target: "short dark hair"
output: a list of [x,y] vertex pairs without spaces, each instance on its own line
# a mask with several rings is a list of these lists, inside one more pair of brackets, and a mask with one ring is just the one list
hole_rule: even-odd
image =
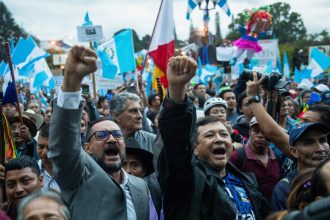
[[329,125],[330,123],[330,106],[326,105],[314,105],[310,107],[309,108],[307,111],[316,112],[320,114],[320,117],[321,121],[319,122]]
[[148,102],[149,106],[151,106],[153,101],[154,101],[156,97],[160,97],[159,96],[158,94],[152,94],[148,96]]
[[104,117],[100,117],[102,118],[99,118],[91,122],[88,126],[86,133],[86,141],[88,142],[90,137],[93,133],[92,129],[94,125],[100,122],[107,121],[109,121],[114,122],[108,118]]
[[318,165],[314,171],[311,181],[311,192],[312,196],[314,199],[318,196],[320,196],[324,197],[329,196],[329,193],[327,189],[326,184],[327,180],[322,171],[323,166],[330,162],[330,157],[329,157],[323,161]]
[[206,117],[199,118],[196,123],[195,125],[194,140],[194,144],[196,145],[198,141],[198,129],[200,126],[204,126],[208,124],[219,122],[223,124],[217,117],[211,116],[204,116]]
[[49,138],[49,134],[50,126],[49,124],[44,124],[46,125],[42,126],[41,131],[40,129],[39,135],[40,137]]
[[233,90],[229,89],[225,89],[223,90],[219,93],[219,97],[223,99],[224,98],[224,94],[230,92],[234,93]]
[[238,110],[242,108],[243,99],[247,97],[247,96],[246,92],[244,92],[240,94],[237,99],[237,108]]
[[21,170],[25,168],[31,168],[32,172],[33,172],[39,177],[41,174],[40,169],[36,161],[32,158],[28,156],[24,155],[20,156],[20,157],[12,159],[6,164],[5,165],[5,177],[8,171],[17,170]]

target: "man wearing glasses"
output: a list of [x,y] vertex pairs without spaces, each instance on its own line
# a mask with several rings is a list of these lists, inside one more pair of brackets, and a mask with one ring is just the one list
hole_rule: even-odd
[[68,204],[73,220],[76,219],[149,219],[149,215],[154,208],[152,203],[149,199],[149,191],[146,182],[140,178],[127,174],[122,167],[125,157],[125,145],[122,131],[116,123],[105,118],[102,118],[91,123],[88,128],[86,134],[86,141],[84,145],[84,150],[81,149],[80,138],[80,124],[82,109],[79,102],[81,94],[80,87],[83,77],[96,70],[96,55],[92,50],[78,46],[74,46],[71,50],[68,56],[62,89],[59,92],[57,101],[54,105],[54,109],[51,121],[49,150],[49,158],[53,161],[55,178],[59,185],[64,199]]

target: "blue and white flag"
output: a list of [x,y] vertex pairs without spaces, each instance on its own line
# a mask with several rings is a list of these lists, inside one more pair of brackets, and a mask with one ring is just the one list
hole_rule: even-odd
[[284,51],[283,60],[283,72],[284,76],[288,78],[289,80],[290,78],[290,69],[287,55],[286,51]]
[[[111,66],[113,62],[113,64],[118,68],[114,75],[125,72],[134,71],[136,68],[136,64],[134,56],[134,48],[132,34],[132,29],[127,30],[123,31],[115,36],[113,38],[97,47],[98,53],[103,55],[102,60],[102,65]],[[109,72],[103,72],[101,77],[107,78],[111,78],[113,73]]]
[[89,26],[93,25],[92,21],[90,20],[88,12],[86,12],[84,19],[84,21],[82,25],[83,26]]
[[197,5],[196,0],[188,0],[188,4],[187,8],[186,19],[189,20],[190,20],[190,16],[191,12],[195,9]]
[[217,74],[218,72],[219,74],[219,68],[216,66],[211,65],[207,64],[208,65],[205,65],[200,76],[199,77],[199,81],[205,83],[207,83],[209,78]]
[[41,59],[34,63],[34,66],[32,72],[32,80],[30,84],[30,89],[31,91],[36,89],[37,88],[41,88],[44,86],[48,87],[51,82],[52,77],[53,77],[49,67],[45,59]]
[[315,77],[323,73],[326,69],[330,67],[330,57],[329,57],[316,48],[313,48],[311,54],[311,63],[308,67],[308,69],[312,70],[311,76],[314,78]]
[[300,71],[296,68],[295,67],[294,76],[294,80],[292,81],[299,83],[300,83],[304,80],[308,80],[312,77],[311,76],[312,71],[309,69],[305,68],[304,70]]
[[264,72],[269,75],[270,74],[272,73],[273,69],[272,64],[272,60],[268,60],[270,61],[267,61]]
[[8,71],[9,73],[9,66],[5,63],[7,62],[1,61],[0,66],[0,77],[1,77],[7,73]]
[[219,4],[217,5],[223,9],[223,10],[227,15],[229,17],[231,16],[231,12],[228,5],[227,0],[219,0],[217,4]]
[[[17,44],[17,45],[13,52],[12,57],[13,63],[18,69],[22,69],[29,70],[32,68],[30,66],[35,62],[41,59],[49,56],[50,54],[46,52],[39,47],[38,47],[36,43],[30,35],[27,39],[21,38]],[[22,75],[28,75],[23,71],[22,71]]]

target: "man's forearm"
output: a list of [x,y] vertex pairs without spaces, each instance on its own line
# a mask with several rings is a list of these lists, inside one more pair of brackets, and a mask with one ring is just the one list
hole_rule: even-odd
[[185,96],[186,95],[185,92],[185,86],[179,85],[177,86],[173,85],[169,85],[169,98],[174,101],[180,103],[184,102]]
[[285,155],[290,156],[292,155],[289,151],[289,138],[287,134],[285,132],[273,119],[267,112],[262,104],[263,103],[251,103],[250,105],[257,120],[263,132],[265,133],[266,137],[270,139]]

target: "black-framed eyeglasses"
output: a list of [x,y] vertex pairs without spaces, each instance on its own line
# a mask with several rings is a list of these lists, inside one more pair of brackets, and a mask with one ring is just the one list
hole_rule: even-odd
[[113,130],[111,131],[107,130],[103,130],[101,131],[97,131],[92,134],[88,139],[89,142],[91,138],[95,135],[96,140],[100,141],[104,141],[108,139],[110,135],[110,134],[117,140],[122,140],[124,137],[124,135],[122,131],[120,130]]

